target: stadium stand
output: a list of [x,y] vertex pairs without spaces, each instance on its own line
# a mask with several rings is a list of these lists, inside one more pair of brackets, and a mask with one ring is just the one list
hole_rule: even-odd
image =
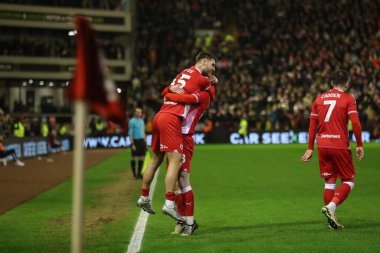
[[[220,128],[237,131],[242,114],[248,115],[249,131],[270,131],[305,130],[308,125],[309,112],[313,99],[322,91],[329,90],[328,77],[332,70],[339,68],[347,69],[350,73],[352,80],[349,92],[357,99],[363,129],[370,131],[372,138],[379,138],[380,126],[380,54],[379,49],[380,29],[380,2],[367,0],[361,1],[348,0],[295,2],[291,1],[263,1],[192,0],[164,1],[142,0],[136,2],[136,14],[133,71],[125,92],[127,108],[131,109],[138,105],[143,107],[148,125],[161,104],[160,91],[170,83],[178,71],[193,64],[194,55],[202,49],[207,49],[218,55],[217,74],[220,85],[217,91],[217,100],[212,104],[203,119],[212,121],[213,129]],[[31,29],[2,28],[3,35],[0,40],[0,55],[41,55],[45,57],[72,58],[74,54],[74,41],[61,31],[56,30],[57,35],[53,38],[40,40],[48,35],[48,31],[38,31]],[[57,1],[26,1],[32,5],[61,6],[81,8],[115,9],[128,1]],[[123,51],[126,46],[104,36],[102,42],[109,59],[124,59],[128,53]],[[28,109],[24,101],[18,101],[13,107],[13,111],[24,112]],[[71,110],[57,107],[48,110],[51,112],[66,112]],[[25,1],[7,0],[1,3],[25,3]],[[9,113],[8,105],[0,103],[0,107]]]
[[336,68],[343,68],[349,70],[352,80],[350,91],[357,99],[363,128],[378,132],[380,121],[380,80],[379,41],[380,9],[378,1],[309,1],[305,2],[283,1],[227,1],[223,0],[211,1],[183,1],[167,2],[146,0],[138,2],[138,29],[135,70],[129,94],[133,94],[131,104],[146,104],[157,107],[159,91],[170,82],[179,69],[191,65],[195,54],[204,47],[218,56],[217,73],[220,83],[217,99],[208,111],[206,118],[211,118],[216,126],[237,130],[241,114],[248,113],[250,130],[273,130],[306,129],[308,125],[308,116],[312,102],[319,92],[329,89],[328,82],[329,73]]

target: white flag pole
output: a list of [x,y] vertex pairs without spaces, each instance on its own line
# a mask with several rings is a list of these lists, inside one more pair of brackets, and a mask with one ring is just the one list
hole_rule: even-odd
[[74,101],[75,111],[74,121],[75,127],[74,147],[73,162],[73,199],[72,214],[71,253],[82,253],[83,229],[84,218],[83,209],[83,203],[84,167],[84,150],[83,146],[85,131],[85,127],[87,120],[87,104],[83,101]]

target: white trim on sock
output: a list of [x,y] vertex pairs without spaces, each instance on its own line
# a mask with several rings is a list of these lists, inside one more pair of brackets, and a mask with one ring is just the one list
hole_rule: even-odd
[[336,204],[333,202],[331,202],[327,205],[325,206],[331,210],[331,211],[335,212],[336,210]]
[[193,225],[194,223],[194,216],[187,216],[186,223],[189,225]]
[[175,204],[174,201],[170,200],[165,199],[167,200],[165,200],[165,205],[169,208],[174,208]]
[[184,193],[188,192],[192,190],[192,188],[189,184],[189,186],[187,186],[181,189],[181,192]]
[[325,189],[335,190],[336,186],[336,184],[331,184],[325,183]]
[[354,187],[354,183],[350,181],[344,181],[346,182],[342,182],[349,185],[351,189],[351,191]]

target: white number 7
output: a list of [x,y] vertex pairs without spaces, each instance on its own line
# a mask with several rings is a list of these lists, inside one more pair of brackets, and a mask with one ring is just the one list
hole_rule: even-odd
[[336,100],[327,100],[322,103],[325,105],[329,105],[329,107],[327,113],[325,117],[324,122],[329,122],[330,117],[334,108],[336,104]]

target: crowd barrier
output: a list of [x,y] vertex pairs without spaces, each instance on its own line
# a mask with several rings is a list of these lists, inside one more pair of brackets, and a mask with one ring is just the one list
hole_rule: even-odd
[[[23,158],[42,156],[53,153],[56,153],[60,151],[60,149],[52,149],[50,146],[47,138],[37,137],[26,137],[24,138],[14,138],[8,139],[4,141],[4,145],[6,150],[13,149],[15,150],[17,156]],[[68,151],[72,150],[73,145],[72,144],[72,137],[67,137],[63,138],[60,138],[59,141],[61,143],[63,151]],[[11,159],[12,157],[10,156],[6,159]]]
[[[230,132],[222,130],[214,131],[210,134],[196,133],[193,136],[196,145],[200,145],[216,143],[233,144],[242,144],[240,145],[249,144],[284,144],[297,143],[306,144],[308,141],[308,132],[304,131],[296,132],[291,131],[283,132],[249,132],[246,136],[242,136],[235,132]],[[84,142],[85,149],[104,148],[123,148],[131,146],[130,138],[126,135],[107,135],[105,136],[87,136]],[[370,133],[367,131],[363,131],[362,136],[363,142],[370,142]],[[147,136],[147,144],[151,146],[152,136],[149,134]],[[355,141],[354,135],[350,134],[350,140]]]
[[[208,134],[202,133],[195,133],[193,137],[196,145],[200,145],[216,143],[223,144],[243,145],[266,144],[284,144],[297,143],[306,144],[308,141],[308,133],[305,131],[296,132],[292,131],[280,132],[249,132],[246,136],[242,136],[235,132],[231,132],[221,129]],[[47,155],[47,154],[59,152],[59,149],[51,149],[47,139],[45,138],[32,137],[30,138],[15,138],[4,140],[4,145],[7,150],[14,149],[18,157],[25,158]],[[85,149],[118,148],[126,148],[130,147],[131,143],[128,135],[114,134],[116,135],[87,136],[84,141],[83,146]],[[64,151],[71,151],[73,148],[73,136],[60,138],[59,141],[62,145]],[[362,139],[364,143],[371,142],[369,131],[362,131]],[[149,134],[147,136],[147,143],[149,147],[153,137]],[[355,141],[354,135],[350,132],[350,140]]]

